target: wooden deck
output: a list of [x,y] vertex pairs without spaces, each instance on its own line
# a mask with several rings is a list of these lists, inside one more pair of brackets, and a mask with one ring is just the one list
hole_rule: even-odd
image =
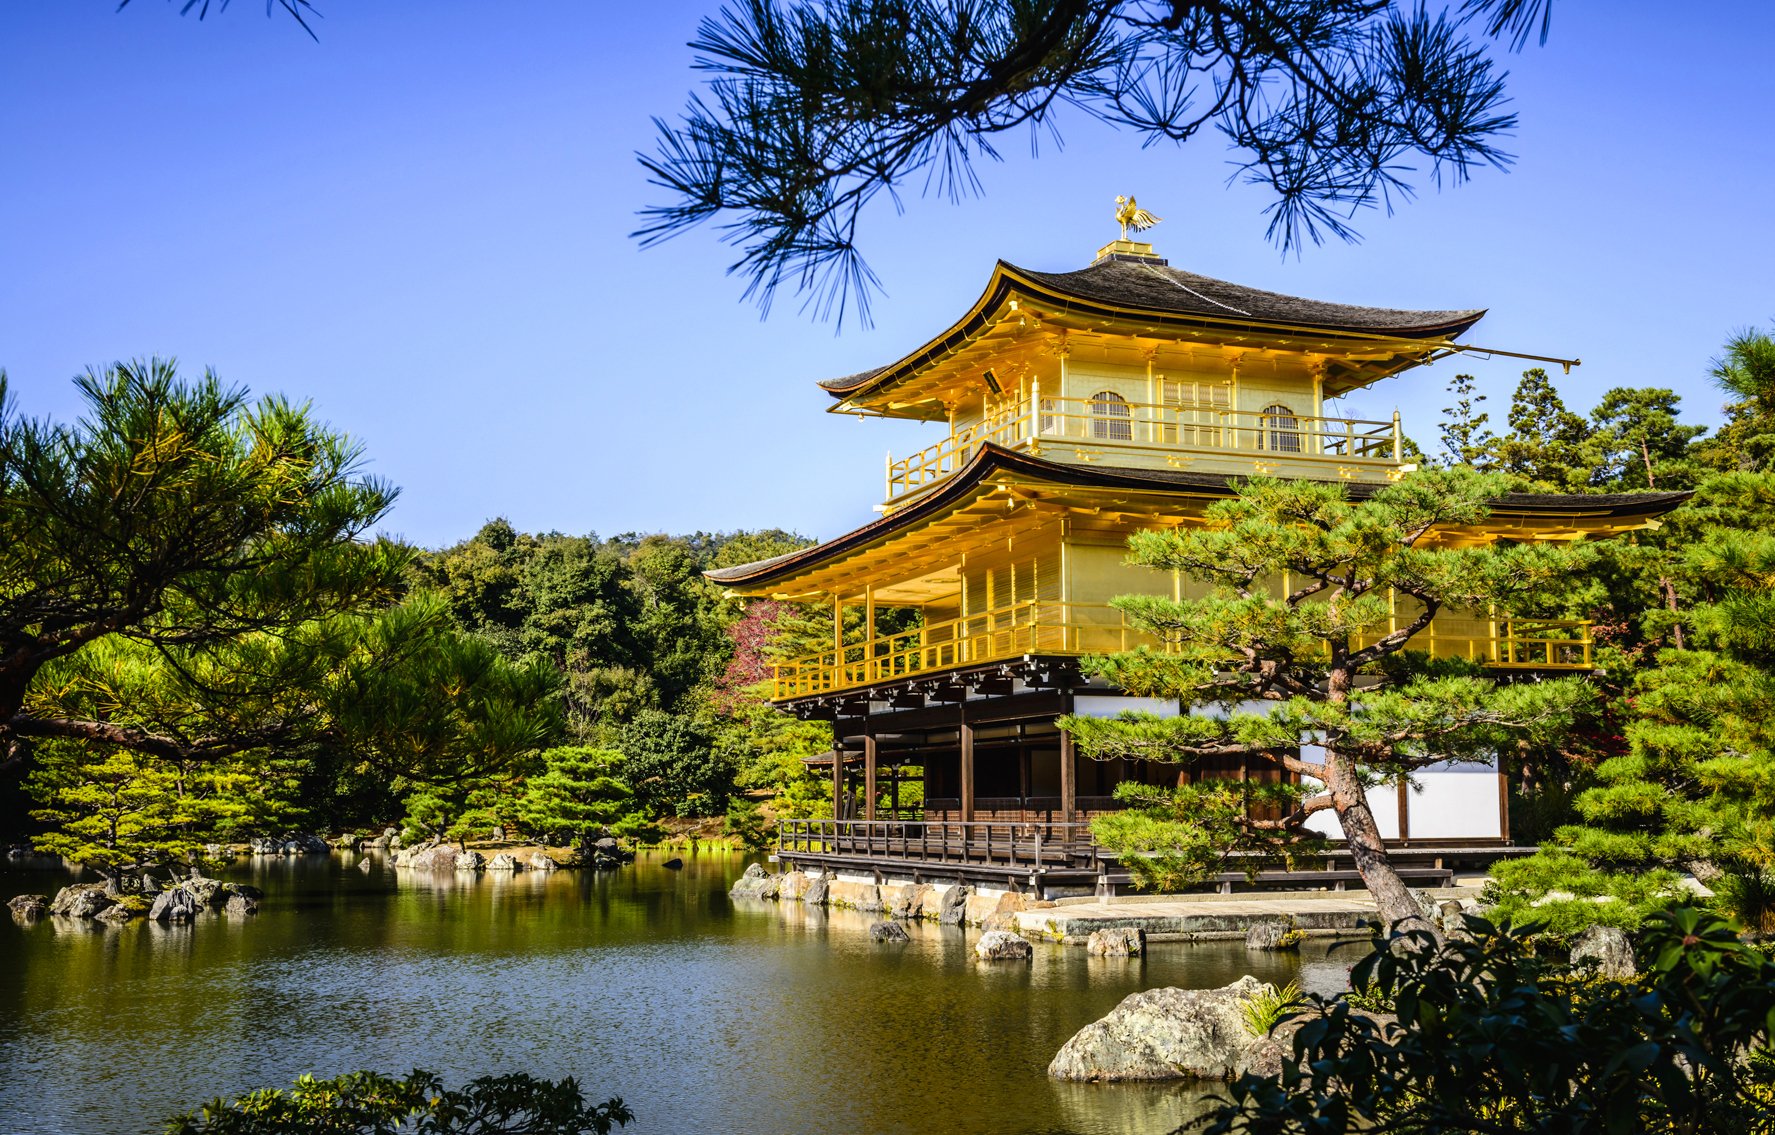
[[[960,880],[1034,889],[1091,887],[1100,895],[1112,896],[1131,886],[1131,877],[1115,856],[1094,844],[1088,824],[1032,820],[973,821],[927,820],[794,820],[780,822],[775,860],[793,867],[936,882]],[[1503,844],[1406,842],[1389,847],[1389,854],[1405,880],[1417,886],[1447,887],[1457,866],[1481,867],[1502,858],[1531,854],[1537,849]],[[1203,885],[1225,894],[1247,887],[1342,891],[1362,884],[1349,852],[1334,844],[1308,857],[1310,865],[1289,870],[1225,871],[1210,878]]]

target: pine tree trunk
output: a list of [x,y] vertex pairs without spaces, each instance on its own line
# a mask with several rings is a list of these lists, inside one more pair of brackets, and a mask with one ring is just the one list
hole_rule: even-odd
[[1374,900],[1383,923],[1389,927],[1401,922],[1411,922],[1410,929],[1434,929],[1424,917],[1417,901],[1392,865],[1377,823],[1369,806],[1353,760],[1334,751],[1327,751],[1325,761],[1329,788],[1337,815],[1356,869]]

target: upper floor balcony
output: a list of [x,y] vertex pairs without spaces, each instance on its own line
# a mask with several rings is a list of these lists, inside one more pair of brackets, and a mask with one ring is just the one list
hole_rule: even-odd
[[[1034,600],[1008,604],[973,615],[933,622],[907,631],[849,643],[774,666],[773,700],[783,701],[929,676],[965,667],[1038,655],[1079,656],[1127,651],[1143,645],[1165,651],[1167,643],[1128,624],[1120,610],[1106,605]],[[1478,616],[1445,611],[1412,640],[1410,648],[1437,658],[1459,658],[1496,670],[1588,670],[1594,667],[1590,624],[1581,621]],[[1410,617],[1397,615],[1352,642],[1358,649],[1400,629]]]
[[1136,403],[1108,390],[1083,398],[1044,396],[1037,385],[1024,397],[1013,397],[989,410],[979,421],[955,426],[948,437],[902,459],[888,458],[885,500],[892,506],[958,472],[987,443],[1053,459],[1118,467],[1168,468],[1247,475],[1274,475],[1384,482],[1404,465],[1403,436],[1398,415],[1386,420],[1306,416],[1280,403],[1254,411],[1201,402]]

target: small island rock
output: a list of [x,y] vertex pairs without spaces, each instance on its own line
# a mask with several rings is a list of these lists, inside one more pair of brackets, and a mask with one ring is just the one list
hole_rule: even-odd
[[972,889],[967,885],[959,883],[950,887],[943,895],[938,920],[941,925],[962,925],[966,919],[967,901]]
[[985,932],[974,947],[976,957],[983,961],[1029,961],[1033,956],[1033,948],[1029,942],[1014,934],[997,930]]
[[104,883],[75,884],[62,888],[51,903],[50,912],[56,916],[89,920],[116,903],[115,897],[106,891]]
[[885,920],[872,923],[869,930],[872,939],[877,943],[910,942],[910,936],[905,927],[898,922]]
[[515,872],[521,870],[522,866],[516,858],[509,853],[501,852],[493,857],[486,865],[486,869],[490,871],[507,872]]
[[1130,957],[1143,955],[1145,946],[1145,931],[1139,928],[1111,928],[1092,931],[1087,940],[1086,949],[1088,955],[1107,957]]
[[477,872],[485,868],[485,860],[478,852],[471,850],[464,850],[454,857],[454,869],[458,871],[466,871]]
[[50,900],[48,896],[37,894],[21,894],[9,900],[7,906],[15,920],[22,922],[32,922],[48,915],[50,910]]
[[1220,989],[1190,990],[1166,987],[1137,992],[1124,999],[1111,1013],[1081,1030],[1064,1044],[1047,1069],[1051,1077],[1073,1081],[1142,1081],[1188,1079],[1230,1080],[1243,1072],[1261,1042],[1246,1029],[1240,1010],[1241,1002],[1267,987],[1250,975]]

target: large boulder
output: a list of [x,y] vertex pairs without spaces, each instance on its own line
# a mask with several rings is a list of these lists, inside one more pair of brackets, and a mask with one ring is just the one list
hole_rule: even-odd
[[472,850],[465,850],[454,856],[454,870],[461,871],[477,872],[484,869],[487,861],[477,852]]
[[1050,1077],[1075,1081],[1143,1081],[1189,1079],[1230,1080],[1245,1071],[1261,1041],[1246,1028],[1239,1005],[1267,987],[1249,974],[1228,986],[1209,990],[1189,990],[1167,987],[1136,992],[1123,1000],[1110,1014],[1082,1029],[1064,1044],[1048,1067]]
[[248,916],[256,914],[258,909],[258,900],[245,894],[230,892],[222,908],[222,913],[227,917],[235,918]]
[[559,866],[554,859],[545,852],[540,850],[531,854],[525,861],[525,866],[531,871],[552,871],[557,870]]
[[902,924],[898,922],[885,920],[872,923],[869,929],[872,940],[878,943],[910,942],[910,935]]
[[505,852],[501,852],[493,857],[486,865],[487,871],[504,872],[515,872],[521,870],[522,866],[512,854]]
[[1619,928],[1595,925],[1583,932],[1573,943],[1569,959],[1573,965],[1593,967],[1597,975],[1609,980],[1624,981],[1633,977],[1637,971],[1637,964],[1631,944],[1625,932]]
[[116,904],[116,897],[108,892],[102,883],[75,884],[62,888],[51,902],[50,913],[57,916],[80,919],[94,918],[105,909]]
[[799,901],[803,900],[811,884],[810,877],[800,870],[792,870],[782,874],[779,879],[778,890],[778,898],[783,901]]
[[1029,942],[1017,935],[1004,931],[994,930],[984,933],[976,943],[974,949],[977,958],[983,961],[1027,961],[1033,958],[1033,948]]
[[972,891],[968,885],[958,883],[948,888],[943,895],[938,918],[939,923],[943,925],[961,925],[966,921],[967,901]]
[[150,919],[164,923],[193,921],[197,915],[207,908],[207,904],[201,903],[195,893],[185,885],[164,889],[155,899],[148,913]]
[[736,899],[774,899],[778,897],[778,889],[780,885],[780,877],[769,873],[760,865],[755,863],[748,866],[743,874],[730,890],[730,897]]
[[396,858],[394,866],[409,868],[417,870],[446,871],[454,870],[457,854],[456,848],[446,844],[429,845],[402,851]]
[[890,917],[897,919],[918,919],[926,916],[932,888],[925,884],[906,884],[884,890],[884,897]]
[[1139,928],[1111,928],[1091,931],[1086,943],[1087,954],[1091,956],[1116,957],[1130,957],[1143,955],[1145,947],[1145,931]]
[[1275,951],[1295,949],[1306,935],[1293,925],[1292,920],[1284,917],[1268,917],[1255,920],[1248,928],[1245,943],[1247,949]]
[[9,900],[7,906],[14,919],[21,922],[32,922],[48,915],[50,911],[50,900],[48,896],[37,894],[21,894]]
[[830,892],[831,878],[830,874],[822,874],[811,879],[803,896],[803,903],[810,906],[823,906],[827,904]]
[[852,882],[839,880],[831,884],[828,900],[829,906],[852,909],[866,913],[875,913],[884,909],[880,889],[875,883]]
[[219,908],[227,899],[226,886],[220,881],[199,876],[195,876],[180,883],[176,889],[184,890],[190,894],[200,909],[208,909]]
[[117,902],[100,911],[94,916],[95,920],[115,925],[119,925],[135,917],[137,912],[131,905],[121,902]]

